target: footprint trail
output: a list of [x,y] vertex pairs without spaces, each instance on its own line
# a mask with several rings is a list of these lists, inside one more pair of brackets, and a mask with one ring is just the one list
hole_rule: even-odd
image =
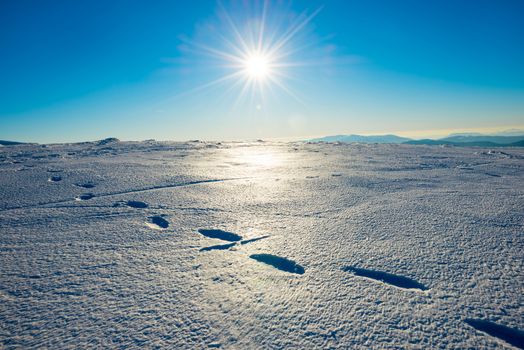
[[494,337],[498,338],[512,345],[521,349],[524,349],[524,331],[497,324],[486,320],[474,319],[467,319],[463,321],[477,330],[487,334]]
[[360,268],[352,266],[347,266],[342,268],[343,271],[352,272],[356,276],[363,277],[389,284],[399,288],[406,289],[416,289],[424,291],[428,289],[427,287],[420,283],[410,278],[381,271]]
[[96,187],[95,186],[95,185],[90,183],[87,183],[83,184],[74,184],[78,187],[89,189]]
[[209,238],[214,238],[226,241],[233,242],[237,242],[243,239],[242,238],[242,237],[234,233],[225,231],[218,229],[199,229],[198,232],[203,235]]
[[128,201],[127,200],[126,205],[133,208],[137,208],[141,209],[149,207],[148,206],[148,204],[140,201]]
[[156,229],[161,229],[159,230],[166,229],[169,227],[169,223],[167,220],[160,216],[153,216],[149,218],[150,222],[146,222],[146,225],[151,228]]
[[83,201],[91,199],[95,197],[95,195],[91,193],[84,193],[86,194],[82,194],[75,199],[78,201]]
[[294,261],[289,259],[270,254],[254,254],[249,257],[259,262],[264,263],[282,271],[298,274],[305,274],[305,269]]

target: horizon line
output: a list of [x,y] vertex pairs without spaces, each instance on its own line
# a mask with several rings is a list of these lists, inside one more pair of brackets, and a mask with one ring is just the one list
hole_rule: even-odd
[[61,144],[91,142],[115,138],[123,142],[141,142],[149,140],[153,140],[157,142],[193,142],[197,141],[204,142],[252,142],[261,141],[284,142],[297,142],[332,136],[342,136],[355,135],[368,137],[375,136],[383,136],[390,135],[408,138],[413,140],[434,139],[439,139],[447,137],[453,134],[460,134],[477,133],[483,136],[510,136],[508,135],[492,135],[497,133],[510,132],[520,133],[524,137],[524,125],[510,125],[512,126],[498,127],[464,128],[446,129],[438,129],[403,131],[373,132],[337,132],[312,135],[281,137],[260,137],[238,138],[226,138],[222,139],[200,138],[197,137],[184,139],[179,138],[169,139],[158,139],[151,137],[140,139],[126,138],[122,138],[115,136],[99,137],[95,137],[91,140],[60,140],[48,142],[30,141],[19,140],[19,139],[0,138],[3,141],[17,142],[31,144]]

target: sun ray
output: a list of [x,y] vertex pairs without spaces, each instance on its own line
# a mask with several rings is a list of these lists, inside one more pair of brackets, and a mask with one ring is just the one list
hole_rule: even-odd
[[237,108],[243,99],[244,100],[246,95],[250,89],[251,81],[247,79],[242,81],[244,82],[244,83],[242,88],[235,101],[233,108]]
[[264,38],[265,26],[266,17],[267,13],[267,9],[269,1],[270,0],[265,0],[263,6],[262,14],[261,18],[259,31],[258,36],[257,52],[263,52],[262,47]]
[[288,31],[276,44],[272,46],[268,54],[272,55],[279,50],[285,45],[301,30],[323,9],[321,7],[315,11],[310,15],[306,17],[303,21],[299,22],[296,26],[291,27]]
[[233,33],[235,37],[239,42],[245,52],[249,52],[250,48],[245,41],[244,37],[241,34],[231,18],[227,12],[227,11],[223,6],[221,2],[219,2],[220,6],[222,9],[222,14]]
[[304,101],[301,99],[294,93],[289,89],[275,77],[269,77],[270,80],[276,85],[280,88],[290,96],[292,97],[297,101],[304,105],[305,105]]
[[[205,44],[186,40],[185,42],[203,55],[216,59],[214,66],[229,71],[222,77],[191,90],[191,92],[199,91],[206,88],[230,84],[220,95],[237,94],[233,107],[234,109],[243,100],[259,110],[262,103],[266,104],[268,94],[274,95],[275,90],[280,90],[300,103],[305,104],[292,90],[286,83],[294,80],[289,73],[291,70],[311,65],[314,61],[296,60],[296,56],[301,52],[305,52],[314,45],[315,41],[299,35],[319,13],[322,7],[310,13],[304,11],[292,20],[287,28],[283,27],[284,22],[288,22],[290,18],[288,11],[272,14],[273,8],[269,0],[263,0],[254,9],[260,16],[236,18],[227,11],[223,4],[219,1],[219,17],[225,30],[216,30],[219,26],[210,26],[215,32],[208,39]],[[210,63],[205,63],[210,67]]]
[[200,91],[217,85],[222,84],[239,77],[242,75],[242,72],[235,72],[221,77],[202,85],[200,85],[190,90],[184,92],[184,93],[178,95],[176,96],[180,97],[184,95],[195,93]]
[[226,52],[215,48],[203,45],[197,43],[193,43],[194,46],[202,50],[208,54],[216,58],[218,58],[224,60],[228,60],[236,62],[241,62],[241,58],[239,58],[239,57]]

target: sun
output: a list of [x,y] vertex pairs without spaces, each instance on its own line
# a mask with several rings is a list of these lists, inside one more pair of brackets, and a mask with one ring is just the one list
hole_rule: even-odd
[[270,73],[270,63],[268,58],[263,55],[257,54],[253,54],[248,57],[244,63],[245,72],[249,78],[258,80],[262,80],[268,77]]
[[305,28],[319,12],[321,8],[311,13],[307,11],[291,16],[288,9],[277,7],[269,13],[271,0],[259,0],[252,9],[232,9],[233,16],[221,5],[218,14],[218,21],[202,27],[202,43],[182,38],[184,50],[212,59],[212,61],[202,61],[206,68],[216,69],[216,78],[191,90],[196,91],[212,87],[223,88],[222,96],[230,95],[236,96],[233,107],[237,106],[242,100],[248,99],[249,105],[260,111],[263,105],[267,105],[267,97],[274,97],[279,89],[299,102],[303,102],[287,84],[297,79],[295,75],[311,63],[300,57],[301,53],[307,50],[309,56],[315,42]]

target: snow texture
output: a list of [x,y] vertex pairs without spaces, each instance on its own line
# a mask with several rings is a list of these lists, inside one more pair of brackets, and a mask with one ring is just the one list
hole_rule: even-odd
[[55,145],[14,145],[0,148],[0,348],[112,348],[337,349],[402,348],[425,349],[478,349],[523,347],[524,313],[524,149],[508,148],[503,150],[403,145],[286,143],[124,142],[114,141]]

